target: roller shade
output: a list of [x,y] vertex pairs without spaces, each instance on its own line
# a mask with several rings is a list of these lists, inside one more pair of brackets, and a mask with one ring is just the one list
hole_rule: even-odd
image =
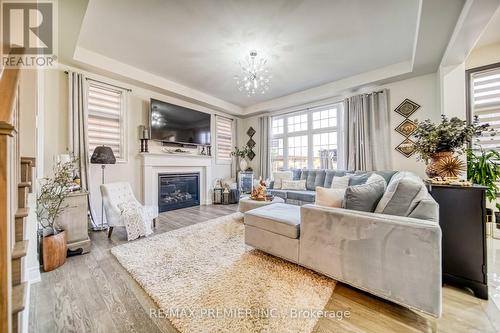
[[216,131],[216,159],[219,161],[226,161],[230,162],[231,158],[230,154],[233,148],[233,133],[232,129],[233,125],[233,120],[231,119],[215,115],[216,125],[215,123]]
[[88,89],[88,97],[87,101],[88,115],[88,131],[89,153],[91,155],[96,147],[102,145],[111,147],[115,155],[118,159],[123,157],[122,146],[122,97],[123,91],[91,82],[89,82]]

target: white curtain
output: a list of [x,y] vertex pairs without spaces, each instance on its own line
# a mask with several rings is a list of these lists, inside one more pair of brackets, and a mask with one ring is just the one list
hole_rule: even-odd
[[389,122],[388,93],[387,89],[378,92],[374,92],[370,94],[363,94],[350,97],[345,100],[344,113],[343,117],[344,131],[343,145],[344,147],[344,167],[348,170],[364,170],[368,171],[377,170],[391,170],[390,124]]
[[259,118],[260,147],[260,174],[264,180],[270,178],[271,174],[270,148],[270,137],[271,125],[270,116],[265,115]]
[[[87,128],[87,116],[85,78],[83,74],[70,71],[68,74],[69,98],[68,97],[69,105],[69,145],[69,149],[79,160],[78,170],[80,177],[82,190],[89,192],[89,159]],[[90,212],[91,221],[95,226],[94,217],[90,202],[90,192],[87,200],[89,200],[88,205]]]

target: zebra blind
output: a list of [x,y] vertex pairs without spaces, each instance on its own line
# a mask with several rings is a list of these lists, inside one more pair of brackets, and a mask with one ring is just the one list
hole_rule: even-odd
[[233,120],[231,119],[215,115],[216,125],[215,123],[216,131],[216,160],[221,161],[230,162],[231,158],[230,154],[232,150],[233,144],[233,133],[232,129],[233,125]]
[[124,154],[122,141],[123,103],[123,91],[115,88],[106,86],[88,81],[88,96],[87,100],[88,114],[88,133],[89,155],[91,156],[94,150],[98,146],[103,145],[111,147],[117,159],[123,158]]
[[473,73],[471,75],[471,99],[472,115],[477,116],[481,124],[488,123],[495,133],[489,132],[478,138],[478,144],[485,149],[492,149],[500,151],[500,67],[497,68]]

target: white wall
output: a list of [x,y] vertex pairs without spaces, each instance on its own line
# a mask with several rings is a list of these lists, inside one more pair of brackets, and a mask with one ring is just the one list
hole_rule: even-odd
[[[152,98],[213,114],[218,112],[199,105],[194,104],[149,90],[115,81],[92,73],[85,73],[94,78],[114,84],[130,88],[127,118],[127,133],[128,147],[127,162],[106,166],[105,173],[106,182],[126,181],[130,183],[137,198],[141,200],[143,196],[142,191],[141,168],[139,157],[140,143],[138,136],[138,126],[148,124],[149,99]],[[50,174],[55,156],[65,152],[68,148],[68,77],[62,70],[47,70],[45,74],[45,89],[44,140],[45,153],[44,151],[45,175]],[[92,206],[99,222],[100,221],[101,211],[101,200],[99,188],[101,181],[101,167],[97,165],[91,165],[90,172],[90,190]],[[231,174],[231,165],[217,165],[214,157],[212,161],[213,165],[212,178],[228,178]],[[159,149],[158,145],[150,141],[150,152]],[[214,142],[214,134],[212,130],[212,142]]]
[[238,122],[238,134],[237,147],[245,146],[250,138],[247,134],[248,128],[253,127],[256,132],[254,136],[252,137],[256,144],[253,150],[256,155],[252,161],[249,161],[249,165],[254,171],[256,176],[259,177],[260,175],[260,165],[259,167],[260,159],[260,133],[258,116],[255,116],[243,119]]
[[487,65],[496,63],[500,63],[500,43],[495,43],[478,48],[473,50],[468,57],[465,62],[465,68],[468,69]]

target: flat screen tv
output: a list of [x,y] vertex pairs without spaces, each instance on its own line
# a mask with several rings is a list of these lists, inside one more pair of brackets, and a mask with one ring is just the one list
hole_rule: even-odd
[[211,115],[209,114],[172,104],[153,99],[151,99],[150,106],[150,123],[151,139],[164,142],[181,143],[187,144],[206,145],[210,145],[210,123]]

